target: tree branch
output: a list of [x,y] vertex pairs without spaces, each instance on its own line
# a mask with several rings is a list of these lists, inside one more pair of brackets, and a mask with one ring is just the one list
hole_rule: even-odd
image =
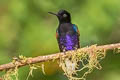
[[2,80],[2,78],[0,78],[0,80]]
[[[19,67],[25,66],[31,64],[43,62],[56,59],[60,58],[62,56],[68,57],[67,56],[65,53],[55,53],[57,54],[53,54],[44,56],[40,56],[32,58],[27,58],[26,62],[25,60],[23,60],[17,61],[17,64],[15,64],[12,62],[11,62],[7,64],[0,65],[0,71],[9,69],[17,67],[15,66],[17,65]],[[95,48],[98,50],[104,49],[102,50],[108,50],[113,49],[120,48],[120,43],[117,43],[115,44],[104,45],[98,46]],[[78,51],[82,50],[83,51],[91,50],[93,48],[89,47],[86,47],[78,49]],[[71,50],[70,53],[71,54],[72,54]],[[73,49],[72,51],[74,51]],[[67,52],[69,52],[68,50]]]

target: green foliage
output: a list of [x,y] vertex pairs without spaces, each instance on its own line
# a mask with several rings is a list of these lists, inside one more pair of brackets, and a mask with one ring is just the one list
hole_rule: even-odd
[[[81,46],[91,45],[92,44],[97,43],[98,45],[101,44],[115,43],[120,41],[120,11],[120,0],[0,0],[0,64],[6,63],[10,61],[14,55],[15,56],[21,55],[27,56],[31,56],[31,57],[35,56],[48,54],[52,53],[59,52],[58,46],[57,43],[55,36],[55,32],[58,25],[57,17],[53,16],[52,16],[47,13],[48,11],[55,12],[59,11],[61,9],[65,9],[69,11],[71,13],[72,17],[72,22],[77,25],[80,31],[80,40]],[[112,69],[116,70],[120,72],[119,68],[120,66],[118,62],[120,57],[113,56],[114,55],[110,54],[110,58],[108,57],[105,61],[105,63],[102,63],[105,68],[106,70],[99,72],[95,72],[88,77],[88,80],[94,80],[95,77],[98,80],[108,80],[110,79],[105,76],[101,77],[100,74],[109,76],[109,70]],[[41,80],[66,80],[68,79],[61,75],[61,71],[56,64],[52,64],[51,66],[55,68],[52,72],[51,69],[53,68],[51,68],[49,63],[45,64],[48,66],[45,70],[46,73],[51,72],[47,75],[43,76],[44,75],[40,72],[35,71],[34,73],[35,75],[32,79],[30,76],[29,80]],[[22,80],[26,78],[28,70],[23,70],[27,68],[22,68],[22,71],[20,71],[20,80]],[[107,60],[112,58],[112,59],[116,59],[111,64],[109,60]],[[109,66],[114,66],[112,67],[107,67]],[[104,64],[108,63],[105,66]],[[100,73],[99,75],[96,73]],[[94,76],[94,78],[90,77]],[[117,56],[119,55],[118,53]]]

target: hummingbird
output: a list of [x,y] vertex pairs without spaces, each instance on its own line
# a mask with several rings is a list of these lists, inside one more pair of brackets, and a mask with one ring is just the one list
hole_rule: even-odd
[[58,20],[59,20],[59,24],[57,29],[56,30],[56,39],[57,39],[60,51],[61,52],[67,51],[70,50],[74,50],[78,48],[80,48],[79,42],[79,38],[80,34],[78,28],[75,24],[72,24],[71,20],[71,16],[69,12],[65,10],[60,10],[57,14],[52,12],[47,12],[49,13],[57,16]]
[[[65,52],[71,50],[75,50],[79,48],[80,48],[79,38],[80,34],[78,28],[75,24],[72,24],[71,20],[71,16],[69,12],[65,10],[59,10],[58,13],[48,12],[49,13],[54,15],[57,16],[59,23],[58,28],[56,30],[56,38],[59,46],[60,52]],[[66,66],[67,68],[68,66],[67,70],[68,68],[68,71],[72,69],[72,70],[76,70],[75,69],[74,65],[75,66],[74,62],[72,62],[68,59],[65,60]]]

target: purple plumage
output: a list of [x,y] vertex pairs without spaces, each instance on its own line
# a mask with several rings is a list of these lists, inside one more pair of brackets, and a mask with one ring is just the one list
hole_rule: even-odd
[[63,23],[65,24],[60,24],[57,30],[57,34],[58,34],[57,38],[59,46],[61,52],[70,50],[74,50],[80,47],[79,44],[79,31],[76,25],[75,24],[67,23]]
[[59,44],[60,50],[61,52],[71,50],[77,49],[79,46],[79,40],[77,35],[72,35],[66,34],[68,35],[62,36],[60,37]]

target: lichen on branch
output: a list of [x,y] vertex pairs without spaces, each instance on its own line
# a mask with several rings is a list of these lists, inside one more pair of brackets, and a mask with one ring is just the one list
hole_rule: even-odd
[[[66,58],[61,58],[60,61],[60,68],[61,66],[65,74],[69,79],[70,80],[82,80],[86,79],[86,76],[94,70],[92,69],[96,69],[95,68],[100,70],[102,68],[99,62],[105,57],[106,53],[106,51],[104,49],[98,50],[96,45],[93,45],[89,47],[89,50],[74,50],[76,51],[72,52],[72,55],[68,54],[71,52],[67,53],[69,52],[65,53],[69,56]],[[78,75],[77,72],[79,72],[81,76],[78,78],[77,75]],[[70,59],[68,61],[70,62],[68,63],[64,62],[67,60],[65,59]],[[72,65],[68,67],[67,64],[72,64]],[[72,68],[75,67],[75,69]]]
[[[16,76],[18,76],[17,72],[18,68],[19,68],[23,66],[30,65],[34,65],[36,63],[45,62],[47,61],[59,59],[60,61],[59,66],[60,64],[60,68],[61,66],[65,74],[69,79],[70,80],[78,80],[85,79],[88,74],[92,72],[95,68],[100,70],[102,68],[99,62],[105,57],[106,53],[107,50],[114,49],[118,49],[118,52],[120,52],[120,43],[116,43],[116,44],[103,45],[101,46],[93,45],[89,47],[86,47],[75,50],[68,51],[64,53],[62,52],[63,53],[58,53],[44,56],[40,56],[32,58],[31,57],[29,58],[23,57],[25,56],[21,56],[17,59],[16,57],[15,61],[13,61],[7,64],[0,65],[0,71],[6,70],[8,72],[5,74],[7,77],[7,74],[13,72],[11,73],[15,75],[16,78],[16,80],[19,79]],[[77,68],[73,71],[69,69],[69,70],[66,68],[65,59],[70,59],[71,61],[69,62],[74,62],[75,64],[75,68]],[[81,72],[87,69],[87,71],[86,71],[82,74],[83,73],[79,74],[82,76],[79,78],[77,76],[77,72]],[[29,67],[32,68],[30,72],[30,76],[32,74],[33,68],[36,69],[36,67],[34,66]],[[17,73],[15,74],[13,73]],[[5,80],[4,78],[3,80]]]

